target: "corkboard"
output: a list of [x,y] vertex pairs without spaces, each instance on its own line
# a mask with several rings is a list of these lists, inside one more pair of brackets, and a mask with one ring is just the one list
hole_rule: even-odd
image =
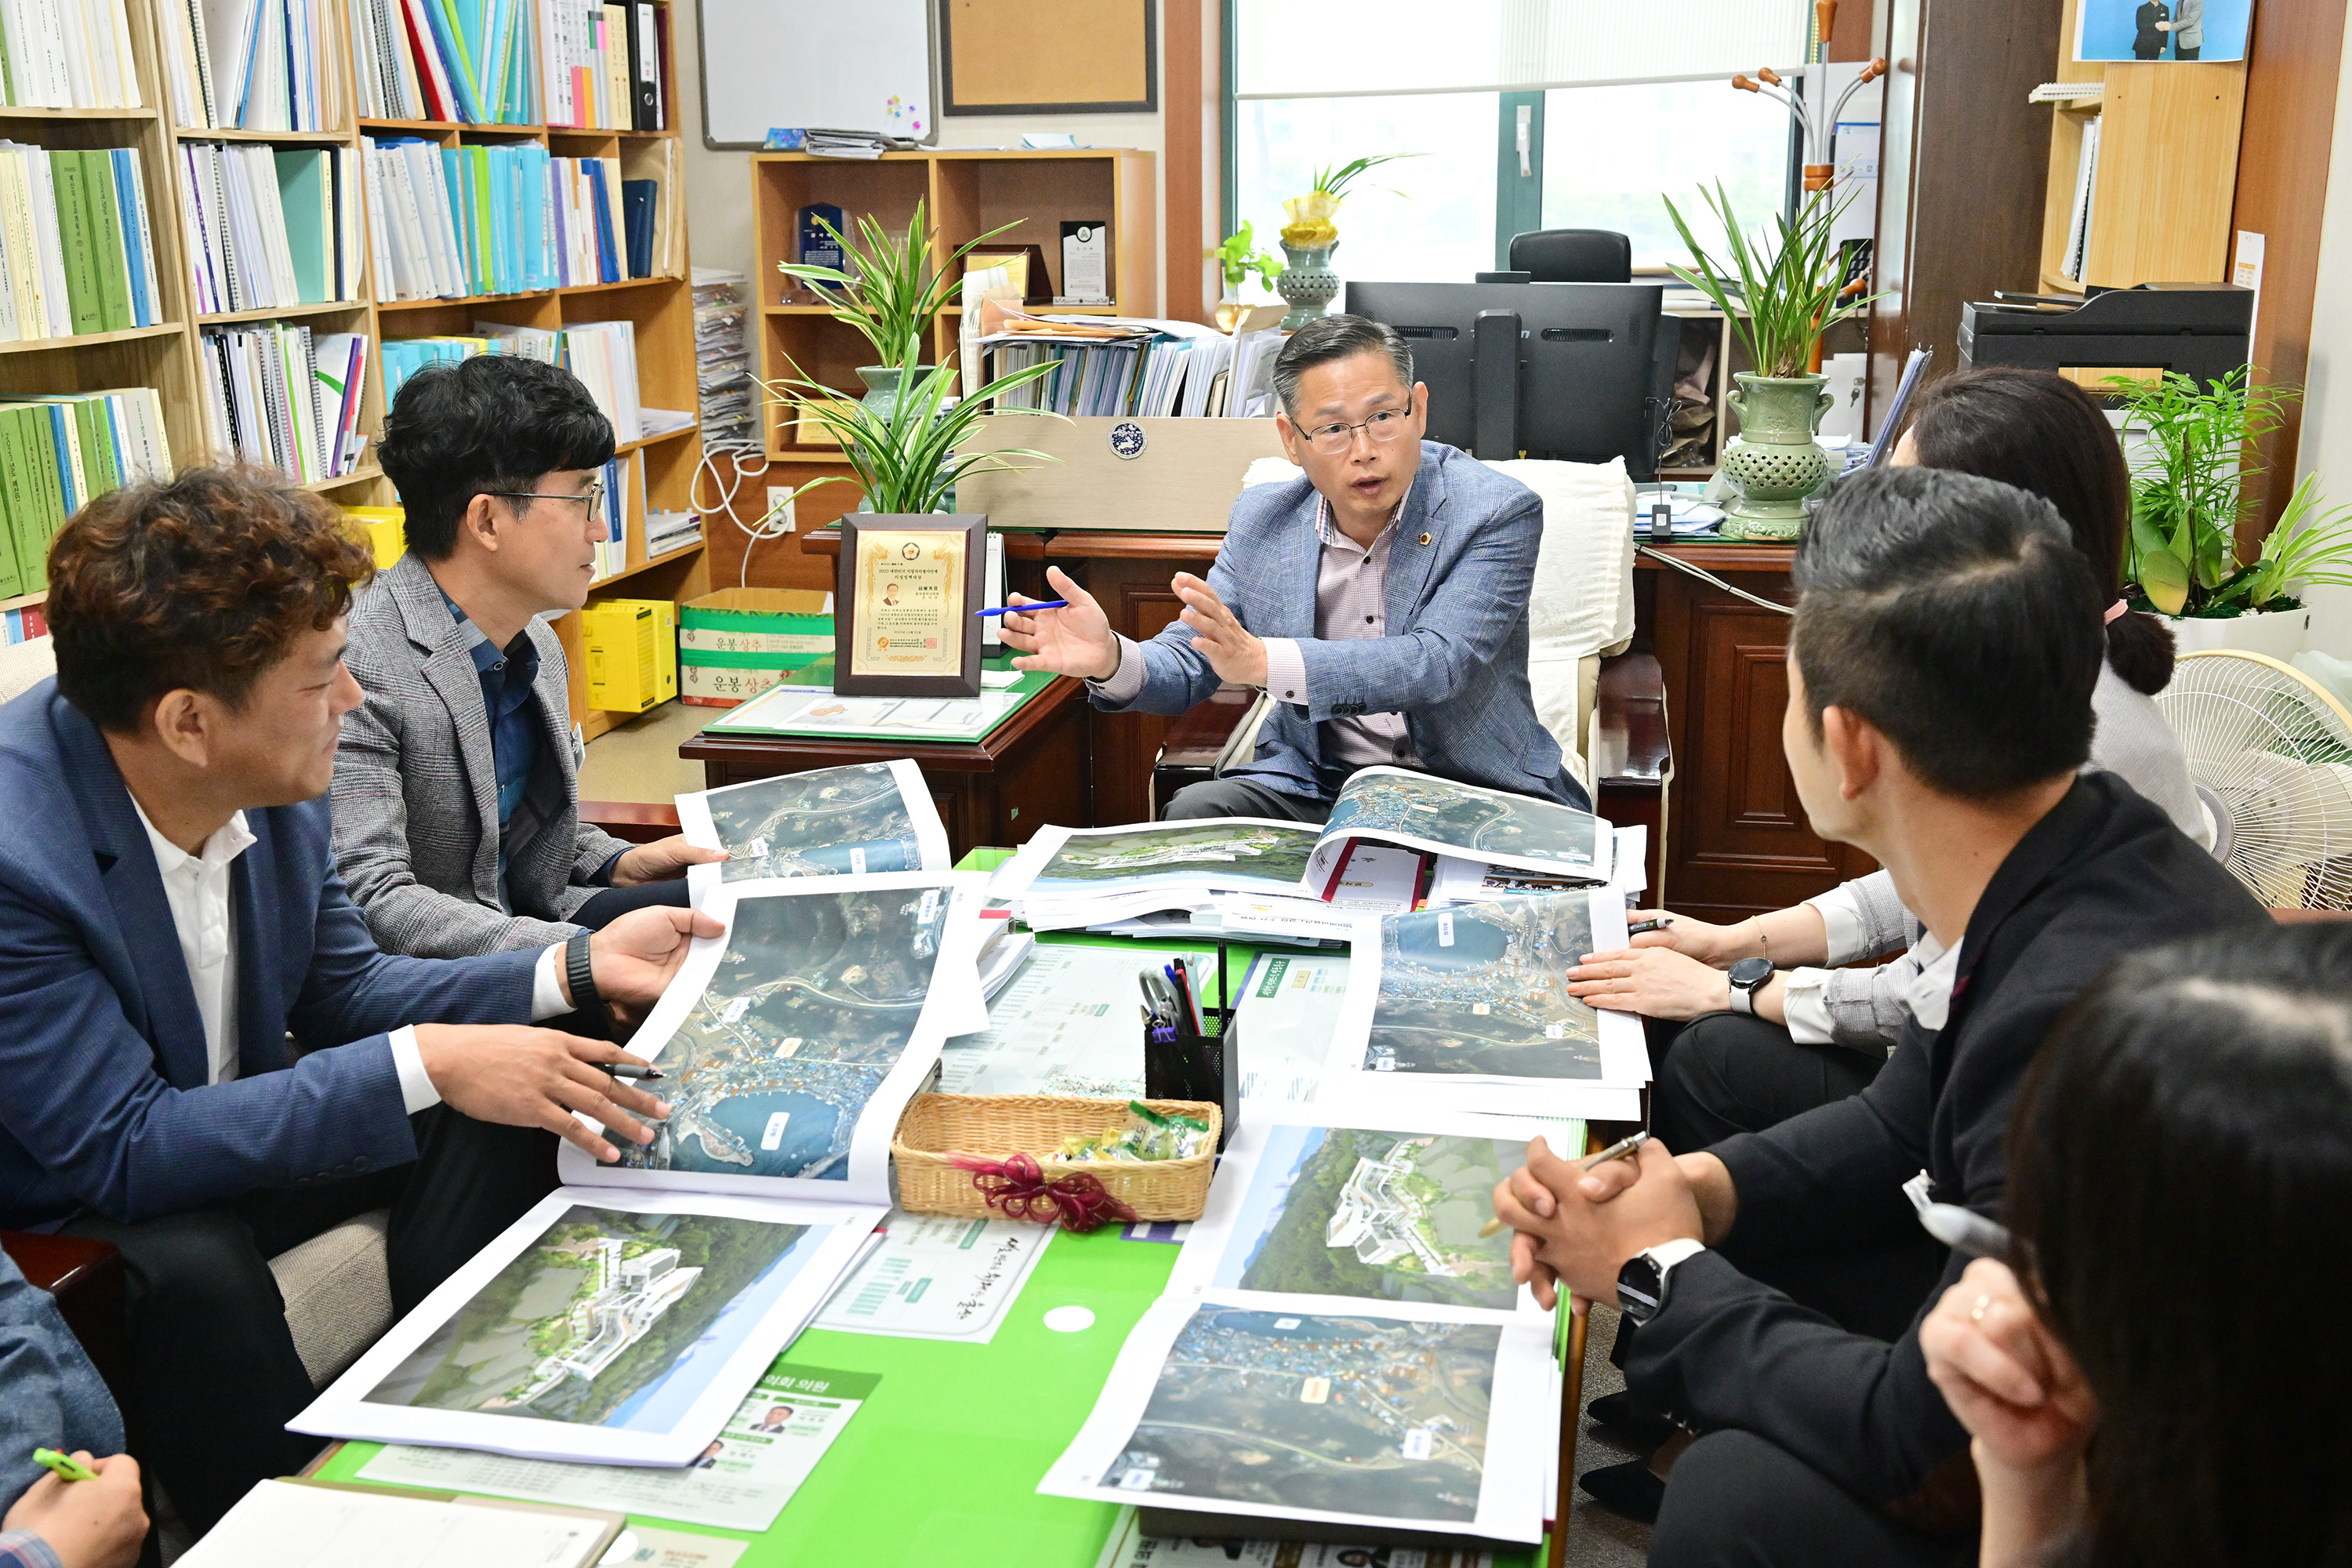
[[1034,114],[1044,112],[1157,112],[1156,0],[939,0],[942,111],[952,115]]

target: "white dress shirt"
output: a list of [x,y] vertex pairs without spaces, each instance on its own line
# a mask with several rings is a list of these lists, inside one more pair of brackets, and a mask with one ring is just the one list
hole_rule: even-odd
[[[131,802],[150,840],[203,1025],[209,1058],[208,1084],[236,1079],[239,1070],[236,929],[231,897],[232,864],[256,840],[241,810],[209,837],[193,858],[160,833],[133,796]],[[410,1114],[439,1103],[441,1097],[425,1069],[413,1026],[392,1030],[389,1039],[405,1110]],[[556,943],[542,951],[534,969],[532,1022],[570,1012],[557,979],[563,946]]]

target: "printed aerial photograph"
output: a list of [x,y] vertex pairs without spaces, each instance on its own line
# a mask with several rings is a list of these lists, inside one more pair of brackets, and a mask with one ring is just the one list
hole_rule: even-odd
[[1166,1357],[1141,1422],[1100,1483],[1168,1507],[1196,1498],[1394,1519],[1470,1522],[1476,1515],[1499,1327],[1489,1324],[1425,1323],[1353,1316],[1302,1314],[1211,1305],[1198,1309]]
[[1368,1071],[1489,1075],[1544,1079],[1600,1078],[1599,1016],[1589,1005],[1569,994],[1567,973],[1591,947],[1590,894],[1579,892],[1420,911],[1382,920],[1381,982],[1364,1064]]
[[1324,829],[1326,837],[1343,833],[1358,836],[1402,835],[1458,848],[1466,855],[1508,855],[1553,862],[1570,873],[1596,874],[1597,819],[1586,812],[1538,799],[1481,790],[1423,775],[1378,770],[1360,773],[1340,791]]
[[919,1020],[945,929],[951,889],[940,887],[784,895],[740,900],[716,972],[679,1027],[658,1049],[664,1095],[674,1110],[649,1146],[624,1145],[623,1163],[635,1168],[846,1181],[849,1147],[857,1117],[907,1047]]
[[371,1402],[661,1432],[674,1427],[800,1269],[805,1226],[697,1215],[646,1214],[574,1205],[365,1396]]
[[1149,875],[1167,877],[1237,889],[1261,883],[1268,889],[1297,890],[1318,836],[1314,828],[1230,821],[1139,827],[1072,837],[1043,868],[1030,885],[1031,895],[1074,889],[1090,890],[1095,883]]
[[722,881],[920,869],[920,848],[889,763],[876,763],[843,766],[761,781],[712,794],[706,801],[720,843],[730,854],[721,871]]
[[1525,1162],[1525,1147],[1516,1141],[1317,1127],[1269,1127],[1263,1150],[1213,1278],[1217,1287],[1509,1310],[1517,1303],[1508,1233],[1481,1238],[1495,1185]]

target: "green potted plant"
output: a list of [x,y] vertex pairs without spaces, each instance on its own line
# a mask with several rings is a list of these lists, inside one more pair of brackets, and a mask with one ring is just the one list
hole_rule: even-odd
[[1779,247],[1769,257],[1747,234],[1719,181],[1713,192],[1701,192],[1723,226],[1732,265],[1727,270],[1700,245],[1671,198],[1664,199],[1670,216],[1692,256],[1692,268],[1670,267],[1675,276],[1698,290],[1731,319],[1754,368],[1734,375],[1738,387],[1727,399],[1740,423],[1740,432],[1724,447],[1720,468],[1738,493],[1727,509],[1722,531],[1735,539],[1793,539],[1803,531],[1803,500],[1830,478],[1830,461],[1812,438],[1820,418],[1832,402],[1824,376],[1812,370],[1819,343],[1831,324],[1864,310],[1874,297],[1840,298],[1846,272],[1843,252],[1831,231],[1843,203],[1829,187],[1812,193],[1793,221],[1776,214]]
[[1240,290],[1254,273],[1266,289],[1273,290],[1285,269],[1285,263],[1269,251],[1255,246],[1253,223],[1245,222],[1209,255],[1219,262],[1224,289],[1217,309],[1217,326],[1229,332],[1246,306]]
[[1326,164],[1315,170],[1309,193],[1283,202],[1286,220],[1278,232],[1287,263],[1275,287],[1291,308],[1279,325],[1282,331],[1294,331],[1325,312],[1340,286],[1328,264],[1339,240],[1334,218],[1349,191],[1360,177],[1377,166],[1419,154],[1393,153],[1361,156],[1343,165]]
[[2145,436],[2133,466],[2133,499],[2126,593],[2135,607],[2165,617],[2182,653],[2221,647],[2288,658],[2302,649],[2309,616],[2294,591],[2314,584],[2352,585],[2352,509],[2326,507],[2312,475],[2299,483],[2253,561],[2241,563],[2236,544],[2239,527],[2256,504],[2245,480],[2262,471],[2246,458],[2251,439],[2274,428],[2298,394],[2293,387],[2253,386],[2243,367],[2206,385],[2176,372],[2152,378],[2110,377],[2105,385],[2126,411],[2126,430]]

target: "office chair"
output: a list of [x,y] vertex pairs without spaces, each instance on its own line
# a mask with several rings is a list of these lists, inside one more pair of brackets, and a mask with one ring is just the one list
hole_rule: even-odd
[[1631,245],[1626,234],[1599,229],[1560,228],[1525,232],[1512,237],[1508,253],[1509,268],[1529,272],[1533,282],[1626,283],[1631,280]]

